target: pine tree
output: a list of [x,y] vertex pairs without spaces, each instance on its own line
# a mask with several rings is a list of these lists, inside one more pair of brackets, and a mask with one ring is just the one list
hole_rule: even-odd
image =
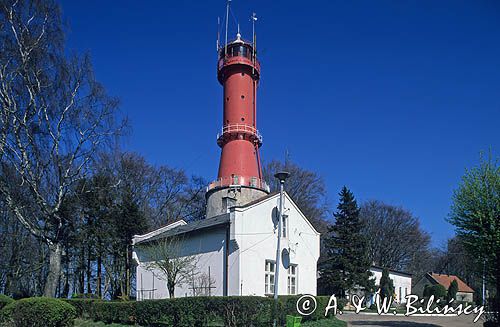
[[387,268],[383,268],[382,275],[379,284],[380,292],[380,296],[382,299],[387,298],[392,298],[394,293],[394,285],[392,280],[389,276],[389,272]]
[[320,266],[321,279],[319,280],[321,292],[327,294],[335,294],[339,296],[345,297],[348,291],[358,287],[362,289],[369,290],[373,287],[373,282],[370,278],[371,274],[369,270],[370,264],[368,257],[368,246],[365,237],[361,234],[362,224],[359,217],[359,209],[357,203],[353,194],[344,186],[339,194],[340,196],[340,201],[337,207],[337,211],[334,215],[336,222],[329,230],[329,235],[324,241],[324,250],[326,253],[326,258]]
[[447,300],[448,302],[452,300],[453,299],[455,301],[458,290],[458,283],[456,279],[454,279],[450,284],[450,285],[447,292]]

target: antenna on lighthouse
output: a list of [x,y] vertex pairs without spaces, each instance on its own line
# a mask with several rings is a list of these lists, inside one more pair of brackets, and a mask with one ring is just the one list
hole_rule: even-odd
[[217,22],[218,26],[217,24],[217,43],[216,45],[217,49],[217,53],[219,51],[220,45],[220,17],[218,17]]
[[228,27],[229,13],[231,0],[227,0],[226,15],[226,19],[225,24],[226,22],[225,31],[225,55],[227,54],[227,50],[228,36]]
[[257,17],[255,12],[253,12],[251,17],[252,23],[252,60],[254,65],[252,68],[252,74],[254,74],[254,68],[256,61],[256,39],[255,28],[255,24],[257,20]]
[[255,12],[253,12],[251,18],[250,18],[252,21],[252,42],[254,42],[253,46],[255,50],[255,22],[257,21],[257,17]]

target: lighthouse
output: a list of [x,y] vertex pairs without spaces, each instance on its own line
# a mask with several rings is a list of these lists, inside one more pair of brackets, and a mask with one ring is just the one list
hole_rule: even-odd
[[256,55],[255,46],[255,36],[253,42],[244,41],[238,31],[235,39],[218,48],[217,78],[223,89],[223,114],[222,129],[217,135],[217,144],[221,149],[221,153],[217,179],[208,185],[206,194],[207,202],[206,218],[209,218],[227,212],[231,206],[244,205],[252,201],[259,199],[269,193],[269,187],[263,179],[259,150],[262,145],[262,137],[257,128],[257,89],[260,77],[260,65]]
[[[235,38],[228,41],[227,32],[230,0],[228,0],[226,15],[226,36],[223,46],[217,41],[217,79],[222,87],[222,125],[215,142],[221,149],[217,178],[208,185],[206,192],[206,218],[190,222],[178,219],[145,234],[133,236],[133,257],[136,262],[136,295],[138,300],[191,296],[275,296],[279,295],[316,294],[317,262],[320,251],[320,235],[307,218],[286,192],[269,194],[269,188],[263,178],[259,150],[262,145],[262,137],[257,128],[257,88],[260,80],[261,68],[256,55],[255,32],[251,42],[244,40],[238,30]],[[158,240],[171,240],[179,245],[175,256],[195,258],[195,264],[185,267],[183,274],[190,277],[177,285],[171,294],[165,282],[165,273],[151,265],[152,261],[164,260],[164,256],[152,259],[144,249],[158,244]],[[251,20],[257,20],[254,13]]]

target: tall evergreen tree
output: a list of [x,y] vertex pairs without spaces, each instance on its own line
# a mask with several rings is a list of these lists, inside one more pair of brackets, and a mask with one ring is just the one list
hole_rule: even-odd
[[450,285],[447,291],[447,301],[455,300],[458,290],[458,283],[456,279],[454,279],[450,284]]
[[395,290],[394,285],[392,280],[389,276],[389,270],[385,267],[382,272],[382,275],[379,283],[380,295],[381,299],[388,298],[392,298]]
[[370,262],[368,256],[368,246],[367,241],[361,232],[362,228],[362,223],[359,217],[359,209],[353,193],[344,186],[339,194],[340,196],[340,201],[337,207],[337,211],[334,215],[336,221],[334,225],[329,228],[329,235],[324,241],[324,251],[326,251],[326,258],[320,265],[320,269],[321,277],[319,281],[321,293],[330,294],[334,294],[344,297],[348,291],[356,287],[364,289],[371,289],[373,286],[373,282],[370,278],[371,274],[369,270],[370,266]]

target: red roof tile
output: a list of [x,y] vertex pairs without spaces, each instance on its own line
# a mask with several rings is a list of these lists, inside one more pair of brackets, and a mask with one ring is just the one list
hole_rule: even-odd
[[431,273],[430,276],[437,282],[443,286],[447,289],[448,289],[450,285],[453,280],[456,280],[458,284],[458,291],[461,292],[473,292],[475,291],[464,282],[461,279],[454,275],[440,274]]

